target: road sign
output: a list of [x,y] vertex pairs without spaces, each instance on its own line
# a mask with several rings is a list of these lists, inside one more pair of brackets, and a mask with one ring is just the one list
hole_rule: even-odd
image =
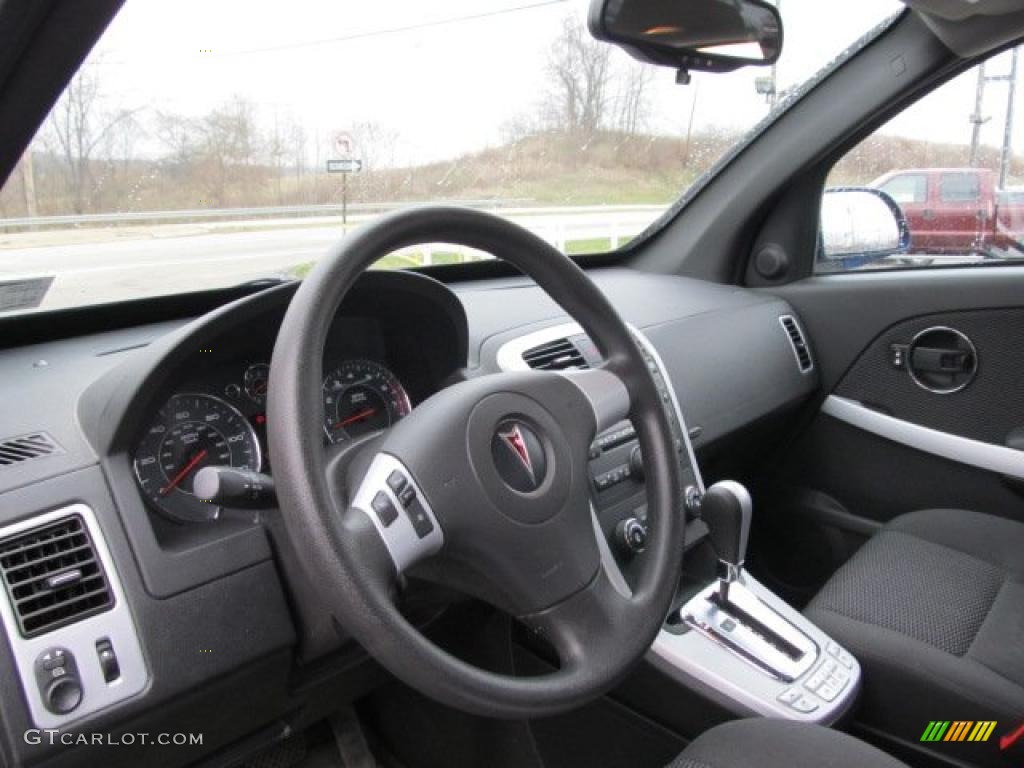
[[327,173],[355,173],[362,171],[362,160],[350,158],[327,160]]
[[334,136],[334,146],[338,153],[342,157],[351,157],[354,149],[354,141],[351,135],[343,131],[339,131]]

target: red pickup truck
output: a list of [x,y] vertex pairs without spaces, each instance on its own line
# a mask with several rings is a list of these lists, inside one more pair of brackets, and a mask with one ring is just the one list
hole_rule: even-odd
[[928,168],[919,169],[893,170],[867,185],[886,192],[902,207],[911,235],[910,252],[917,254],[978,254],[995,258],[1012,251],[1017,257],[1024,248],[1024,189],[997,189],[995,171],[983,168]]

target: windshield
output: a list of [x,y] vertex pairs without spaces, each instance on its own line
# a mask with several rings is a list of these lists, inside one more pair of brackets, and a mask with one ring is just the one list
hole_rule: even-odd
[[[744,69],[724,76],[695,73],[689,86],[676,85],[674,72],[638,63],[618,49],[594,41],[585,28],[586,3],[573,0],[393,0],[387,3],[299,0],[275,5],[236,0],[128,0],[60,99],[0,193],[0,314],[55,308],[222,287],[261,278],[300,277],[347,231],[403,204],[446,201],[482,208],[513,219],[569,254],[607,253],[638,236],[790,93],[869,29],[902,8],[896,0],[779,0],[787,38],[777,67]],[[388,255],[377,266],[389,268],[447,264],[489,257],[485,254],[434,243]]]

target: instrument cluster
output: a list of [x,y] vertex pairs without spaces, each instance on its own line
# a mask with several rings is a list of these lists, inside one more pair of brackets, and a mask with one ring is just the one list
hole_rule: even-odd
[[[134,456],[134,471],[143,496],[155,510],[180,523],[215,521],[223,510],[217,503],[200,497],[193,488],[197,474],[207,467],[227,467],[245,472],[272,474],[267,448],[267,424],[266,407],[269,384],[269,355],[250,350],[243,356],[229,354],[217,360],[216,349],[201,350],[194,364],[197,370],[183,377],[181,385],[168,397],[141,434]],[[322,388],[323,436],[325,447],[388,428],[411,412],[412,400],[402,381],[384,361],[387,351],[380,335],[364,323],[360,343],[343,343],[328,351]]]

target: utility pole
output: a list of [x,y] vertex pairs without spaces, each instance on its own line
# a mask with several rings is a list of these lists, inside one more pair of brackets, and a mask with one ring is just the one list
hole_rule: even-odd
[[986,83],[992,82],[1007,82],[1007,98],[1003,137],[998,178],[998,188],[1005,187],[1012,155],[1012,139],[1018,71],[1019,48],[1014,48],[1011,55],[1009,74],[987,76],[984,62],[979,66],[974,113],[969,118],[973,126],[970,153],[970,166],[977,167],[980,162],[980,127],[990,119],[982,115]]
[[1014,117],[1017,80],[1019,48],[1014,48],[1012,53],[1010,71],[1008,78],[1008,90],[1003,142],[1000,161],[998,188],[1005,189],[1012,152],[1012,137]]
[[977,168],[981,126],[989,119],[982,116],[985,86],[988,79],[985,72],[986,62],[979,64],[976,92],[975,108],[969,119],[973,126],[969,159],[969,165]]
[[24,199],[26,214],[29,218],[38,216],[32,150],[30,146],[22,156],[21,163],[22,182]]

